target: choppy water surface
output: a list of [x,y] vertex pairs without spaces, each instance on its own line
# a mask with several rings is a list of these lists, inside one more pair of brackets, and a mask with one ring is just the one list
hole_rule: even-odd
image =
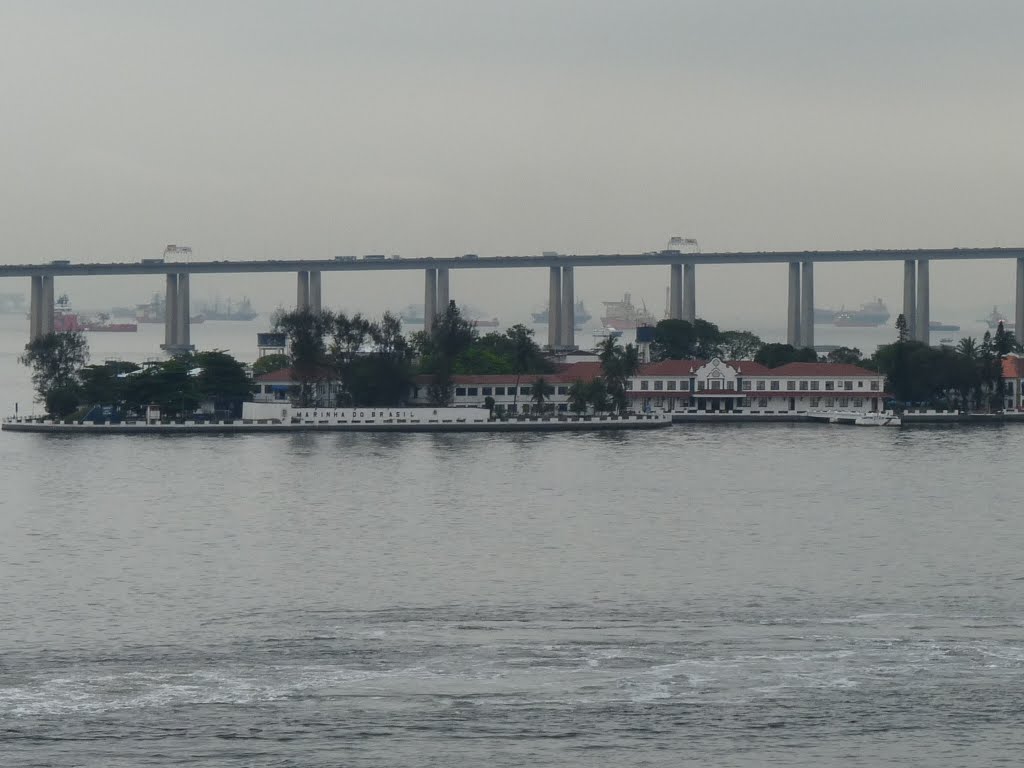
[[1024,449],[1024,429],[895,430],[786,426],[675,429],[652,434],[577,436],[292,435],[177,438],[0,436],[4,497],[0,523],[0,761],[4,766],[666,765],[1017,765],[1024,742],[1024,539],[1014,462]]

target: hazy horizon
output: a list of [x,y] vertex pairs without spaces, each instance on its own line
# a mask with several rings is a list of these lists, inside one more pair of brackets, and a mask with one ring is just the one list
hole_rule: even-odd
[[[668,2],[522,2],[513,5],[447,0],[438,3],[384,2],[93,4],[8,2],[0,10],[0,86],[8,110],[0,131],[7,149],[0,192],[5,262],[132,260],[160,255],[167,243],[189,244],[200,259],[289,258],[386,253],[424,256],[643,251],[662,248],[672,234],[696,238],[704,251],[1021,245],[1019,180],[1024,164],[1018,129],[1024,117],[1024,56],[1017,42],[1024,6],[1008,2]],[[784,324],[786,275],[784,266],[702,267],[698,268],[698,314],[725,325]],[[1012,267],[1003,261],[968,265],[937,262],[932,269],[932,314],[974,311],[1013,300]],[[547,296],[546,272],[453,273],[452,296],[498,317],[527,317]],[[900,264],[824,266],[816,270],[817,304],[850,306],[880,295],[896,314],[903,290]],[[422,274],[324,276],[325,304],[374,313],[422,301]],[[629,291],[660,317],[669,276],[664,268],[577,269],[577,294],[595,309]],[[294,301],[295,278],[281,275],[193,278],[193,299],[248,295],[263,309]],[[58,281],[79,305],[135,304],[162,288],[159,278],[91,278]],[[7,279],[0,291],[27,291],[27,281]]]

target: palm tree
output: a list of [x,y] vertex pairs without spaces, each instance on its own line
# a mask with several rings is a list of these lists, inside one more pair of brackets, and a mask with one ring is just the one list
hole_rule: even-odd
[[579,415],[586,411],[590,394],[588,387],[582,380],[577,380],[568,388],[569,408]]
[[959,342],[956,348],[957,353],[971,360],[976,360],[978,356],[978,352],[976,340],[972,337],[963,337]]
[[543,377],[539,377],[532,385],[532,390],[531,399],[537,406],[538,410],[543,412],[545,403],[547,396],[553,392],[553,387],[547,383]]

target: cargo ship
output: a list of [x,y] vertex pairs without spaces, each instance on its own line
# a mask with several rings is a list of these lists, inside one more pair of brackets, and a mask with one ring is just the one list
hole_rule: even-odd
[[220,321],[250,321],[257,317],[258,313],[252,309],[251,302],[246,296],[235,306],[229,297],[223,306],[218,297],[213,304],[200,304],[201,313],[205,320]]
[[137,332],[138,327],[136,323],[116,323],[110,322],[110,315],[103,313],[99,313],[94,317],[81,320],[81,324],[82,330],[93,332]]
[[999,311],[997,306],[993,306],[992,312],[984,319],[989,329],[996,330],[1001,323],[1005,331],[1009,332],[1015,330],[1015,323],[1011,321]]
[[955,324],[944,323],[940,321],[930,321],[929,326],[929,330],[932,332],[953,332],[960,331],[960,326]]
[[890,314],[885,304],[879,297],[873,301],[862,304],[859,310],[848,310],[842,309],[834,315],[832,324],[838,327],[876,327],[884,324],[890,319]]
[[839,311],[833,308],[825,308],[815,307],[813,310],[813,320],[814,324],[832,324]]
[[[136,319],[138,323],[161,323],[165,322],[165,302],[164,297],[160,294],[156,292],[149,303],[137,305],[136,310]],[[204,316],[200,314],[190,317],[190,324],[199,324],[204,322]]]
[[656,321],[653,315],[647,310],[645,304],[639,308],[631,303],[631,293],[625,293],[622,301],[603,302],[605,313],[601,320],[602,325],[606,327],[610,326],[618,330],[631,329],[646,325],[654,325]]
[[[574,306],[574,324],[576,329],[579,330],[592,319],[592,315],[586,310],[583,300],[578,300]],[[544,308],[542,311],[530,313],[534,324],[548,324],[548,309]]]
[[419,324],[422,325],[424,321],[424,314],[423,305],[410,304],[403,310],[398,315],[401,320],[405,323]]

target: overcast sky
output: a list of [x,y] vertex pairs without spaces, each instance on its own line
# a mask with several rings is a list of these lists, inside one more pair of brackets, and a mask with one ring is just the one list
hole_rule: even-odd
[[[703,251],[1022,245],[1024,214],[1024,2],[918,0],[709,0],[340,2],[4,2],[0,5],[0,226],[4,261],[129,260],[160,255],[166,243],[191,244],[197,258],[312,257],[383,252],[416,255],[630,252],[663,248],[671,234],[698,238]],[[698,268],[698,312],[712,320],[784,318],[785,267]],[[1010,263],[933,266],[933,311],[1011,301]],[[547,294],[546,273],[461,273],[453,278],[453,294],[498,314],[525,313]],[[896,308],[901,296],[899,265],[816,269],[818,303],[855,304],[877,294]],[[327,302],[376,312],[422,299],[422,275],[324,279]],[[629,289],[661,315],[668,269],[579,270],[576,292],[594,306]],[[234,290],[226,278],[195,278],[192,295],[250,293],[265,303],[294,301],[294,279],[245,276]],[[148,293],[159,281],[74,281],[83,294]]]

